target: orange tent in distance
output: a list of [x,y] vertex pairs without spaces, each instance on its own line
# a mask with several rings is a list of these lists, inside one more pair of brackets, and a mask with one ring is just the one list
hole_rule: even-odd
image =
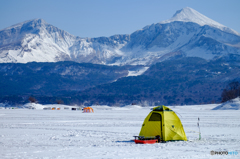
[[95,111],[90,107],[87,107],[83,108],[83,113],[93,113]]

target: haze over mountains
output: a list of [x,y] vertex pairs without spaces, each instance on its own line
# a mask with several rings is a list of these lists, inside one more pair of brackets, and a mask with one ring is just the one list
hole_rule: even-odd
[[[41,19],[35,19],[14,25],[0,31],[0,77],[2,90],[0,92],[0,103],[6,101],[15,101],[15,103],[26,102],[28,96],[33,95],[42,100],[42,103],[48,103],[60,98],[67,104],[110,104],[108,105],[133,103],[144,104],[177,104],[181,105],[188,104],[195,104],[217,102],[221,102],[221,92],[228,83],[234,80],[240,80],[240,34],[237,32],[212,20],[191,8],[187,7],[176,12],[171,19],[154,24],[149,25],[129,35],[114,35],[110,37],[87,38],[83,38],[72,35],[47,23]],[[93,63],[91,64],[78,64],[80,63]]]
[[42,19],[36,19],[17,24],[0,31],[0,63],[24,63],[36,61],[37,62],[49,62],[66,61],[85,62],[98,64],[117,65],[124,65],[128,64],[135,65],[139,64],[144,65],[149,65],[166,60],[171,57],[200,57],[206,59],[211,59],[229,55],[230,54],[240,54],[240,34],[235,31],[220,24],[210,19],[191,8],[187,7],[177,11],[171,19],[147,26],[129,35],[114,35],[110,37],[87,38],[83,38],[72,35],[58,28],[47,23]]

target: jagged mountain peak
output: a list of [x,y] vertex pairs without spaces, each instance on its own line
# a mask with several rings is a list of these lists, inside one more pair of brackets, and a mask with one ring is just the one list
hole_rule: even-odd
[[47,22],[40,18],[36,18],[36,19],[29,20],[19,23],[13,25],[4,29],[0,30],[0,31],[5,30],[13,29],[14,28],[23,27],[25,25],[33,25],[34,27],[39,26],[45,25],[48,24]]
[[67,32],[56,27],[48,23],[44,20],[40,18],[35,18],[37,19],[34,19],[22,22],[23,23],[18,23],[2,30],[0,30],[0,35],[2,31],[3,32],[7,32],[7,35],[16,35],[20,34],[25,36],[27,34],[37,34],[44,33],[49,34],[57,32],[59,32],[59,34],[67,34],[68,36],[75,37]]

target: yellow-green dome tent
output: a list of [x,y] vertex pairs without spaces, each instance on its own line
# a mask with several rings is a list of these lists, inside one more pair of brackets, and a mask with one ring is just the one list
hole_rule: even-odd
[[139,136],[143,136],[145,138],[150,138],[158,136],[160,136],[161,140],[164,141],[182,140],[186,141],[187,139],[186,135],[183,128],[181,121],[178,117],[174,111],[167,107],[162,105],[163,106],[154,107],[153,109],[148,115],[145,119],[142,126]]

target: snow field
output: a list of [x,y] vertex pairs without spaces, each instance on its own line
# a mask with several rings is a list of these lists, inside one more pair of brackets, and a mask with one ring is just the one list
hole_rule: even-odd
[[[151,110],[147,107],[130,106],[122,107],[93,106],[94,113],[82,113],[82,111],[60,110],[51,110],[7,109],[0,109],[0,155],[2,159],[13,158],[76,158],[162,158],[240,158],[240,154],[234,155],[211,155],[210,151],[235,151],[240,153],[240,122],[239,110],[210,110],[218,105],[199,105],[197,106],[170,106],[177,114],[180,117],[189,141],[183,141],[140,145],[142,144],[136,144],[132,141],[134,136],[139,134],[142,124],[145,118]],[[200,124],[202,139],[198,140],[198,135],[197,118],[200,117]]]

